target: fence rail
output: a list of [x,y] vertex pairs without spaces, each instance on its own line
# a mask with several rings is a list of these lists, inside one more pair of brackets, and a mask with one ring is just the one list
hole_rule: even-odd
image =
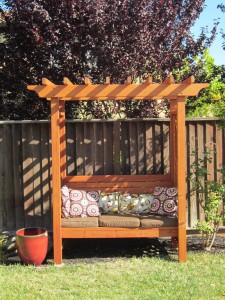
[[[168,174],[170,170],[169,156],[170,152],[169,129],[169,119],[142,119],[138,120],[100,120],[84,121],[76,120],[67,122],[67,175],[114,174]],[[49,121],[0,121],[0,229],[14,229],[31,226],[43,226],[49,230],[52,226],[51,203],[51,148],[50,125]],[[202,220],[204,215],[196,200],[197,196],[188,178],[190,173],[190,166],[193,161],[191,154],[196,149],[200,158],[205,146],[216,151],[212,161],[207,167],[210,174],[210,179],[219,179],[216,169],[221,168],[225,163],[225,130],[218,127],[218,120],[213,118],[198,119],[186,119],[187,155],[187,227],[193,227],[198,219]]]

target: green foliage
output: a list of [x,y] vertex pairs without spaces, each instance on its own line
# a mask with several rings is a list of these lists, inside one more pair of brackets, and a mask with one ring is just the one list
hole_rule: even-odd
[[[0,119],[45,119],[49,117],[49,104],[44,100],[38,99],[33,93],[26,90],[26,84],[39,84],[43,76],[57,84],[61,84],[63,77],[67,77],[76,84],[81,84],[85,75],[89,75],[93,83],[104,82],[106,76],[110,76],[111,83],[122,83],[129,76],[143,80],[150,74],[163,80],[177,63],[181,65],[184,58],[202,53],[203,49],[211,44],[215,36],[216,30],[216,23],[209,36],[204,28],[196,40],[189,31],[195,23],[203,9],[205,0],[187,1],[189,0],[175,1],[167,0],[163,1],[151,0],[140,1],[130,0],[95,0],[91,1],[83,0],[32,0],[28,1],[20,0],[2,0],[0,4],[0,31],[1,37],[0,50],[0,85],[2,89],[0,96]],[[112,103],[97,105],[93,102],[86,107],[88,111],[87,115],[83,116],[83,104],[78,103],[76,107],[78,111],[68,116],[72,118],[107,118],[117,116],[118,107]],[[149,100],[139,101],[138,108],[131,103],[128,110],[123,101],[120,105],[125,110],[124,117],[154,117],[159,115],[157,109]],[[160,111],[165,114],[166,108]]]
[[0,263],[2,263],[6,260],[7,256],[7,250],[5,244],[6,246],[7,237],[4,235],[0,235]]
[[177,80],[181,80],[187,77],[192,74],[191,73],[195,75],[196,82],[206,82],[210,83],[209,88],[201,91],[198,96],[188,98],[186,102],[187,116],[190,117],[219,117],[225,122],[225,66],[218,66],[214,64],[214,59],[210,55],[209,51],[206,49],[202,56],[196,56],[192,62],[190,58],[185,60],[184,65],[181,69],[177,68],[174,71]]
[[218,170],[216,171],[222,173],[222,177],[217,181],[213,181],[207,180],[207,176],[210,175],[207,171],[207,164],[211,163],[213,151],[206,150],[204,153],[203,158],[198,158],[196,151],[193,151],[191,155],[195,157],[195,161],[191,164],[191,172],[190,179],[193,185],[193,190],[197,192],[198,197],[197,198],[198,202],[204,210],[205,216],[205,221],[201,222],[198,219],[196,227],[206,238],[204,242],[204,248],[210,251],[212,247],[219,229],[219,227],[225,219],[225,205],[223,208],[223,200],[225,197],[225,185],[223,182],[225,171],[225,169]]

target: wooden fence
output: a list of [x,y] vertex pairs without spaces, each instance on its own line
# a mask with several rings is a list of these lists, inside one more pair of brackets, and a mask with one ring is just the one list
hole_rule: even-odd
[[[67,121],[67,169],[68,175],[101,174],[166,174],[170,172],[169,155],[169,119],[142,119],[138,120],[119,120]],[[26,226],[42,226],[51,230],[52,219],[51,212],[51,150],[50,123],[46,121],[5,121],[0,123],[0,229],[15,229]],[[193,150],[197,149],[200,158],[205,146],[216,151],[211,164],[207,166],[211,179],[219,179],[216,169],[221,168],[225,161],[225,131],[219,128],[217,119],[203,119],[190,119],[186,121],[187,151],[187,172],[187,227],[193,227],[198,219],[203,220],[203,213],[196,200],[196,194],[192,191],[192,187],[188,178],[190,171],[190,165],[193,161],[191,154]]]

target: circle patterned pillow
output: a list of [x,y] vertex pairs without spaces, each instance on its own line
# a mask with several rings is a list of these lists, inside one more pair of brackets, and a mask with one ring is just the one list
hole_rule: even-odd
[[154,214],[161,215],[174,216],[172,217],[177,216],[177,208],[178,210],[177,197],[178,193],[177,188],[173,187],[168,188],[166,187],[155,187],[154,192],[154,196],[153,201],[151,207],[151,213]]
[[98,203],[100,198],[100,194],[99,191],[94,191],[74,190],[70,189],[66,186],[63,186],[61,190],[61,216],[62,218],[77,217],[95,217],[100,215],[99,210]]

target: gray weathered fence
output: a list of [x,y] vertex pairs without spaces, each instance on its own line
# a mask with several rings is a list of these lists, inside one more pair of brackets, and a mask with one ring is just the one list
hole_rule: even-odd
[[[109,174],[168,174],[170,169],[169,160],[169,119],[142,119],[138,120],[115,120],[67,121],[67,169],[68,175]],[[46,121],[6,121],[0,123],[0,229],[13,229],[26,226],[43,226],[51,230],[51,150],[50,123]],[[207,166],[211,179],[219,179],[216,169],[221,168],[225,161],[225,132],[217,126],[218,119],[204,119],[186,120],[187,152],[187,175],[187,227],[193,227],[198,219],[203,219],[203,213],[196,200],[196,196],[188,179],[190,171],[190,165],[194,158],[190,155],[193,150],[198,149],[199,156],[201,156],[205,146],[218,150],[213,158],[212,163]]]

